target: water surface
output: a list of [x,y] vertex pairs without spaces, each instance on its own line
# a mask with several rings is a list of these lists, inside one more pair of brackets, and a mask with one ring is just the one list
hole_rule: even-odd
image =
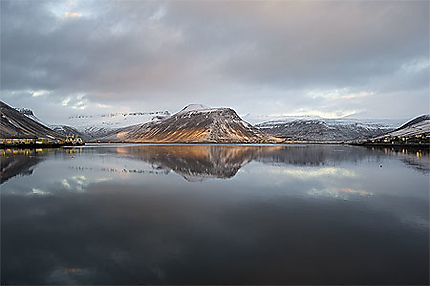
[[239,146],[225,145],[121,145],[107,144],[64,149],[1,150],[1,284],[282,284],[429,284],[429,153],[416,150],[371,149],[338,145]]

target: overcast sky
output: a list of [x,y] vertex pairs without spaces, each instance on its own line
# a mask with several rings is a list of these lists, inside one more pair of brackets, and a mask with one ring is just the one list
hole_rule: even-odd
[[429,80],[429,1],[180,1],[15,1],[1,0],[1,99],[12,106],[32,108],[40,119],[53,123],[65,122],[70,115],[83,114],[100,114],[119,111],[142,111],[165,110],[176,112],[189,103],[201,103],[215,107],[233,107],[239,114],[280,115],[317,115],[325,117],[390,118],[408,118],[430,112]]

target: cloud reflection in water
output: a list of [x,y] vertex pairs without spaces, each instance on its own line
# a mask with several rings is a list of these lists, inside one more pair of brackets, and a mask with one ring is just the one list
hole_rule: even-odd
[[46,156],[36,165],[31,176],[13,176],[1,186],[2,218],[2,282],[17,284],[310,284],[424,284],[428,282],[428,176],[405,166],[404,161],[392,154],[346,146],[149,146],[143,145],[118,148],[82,148],[78,151],[68,153],[61,151]]

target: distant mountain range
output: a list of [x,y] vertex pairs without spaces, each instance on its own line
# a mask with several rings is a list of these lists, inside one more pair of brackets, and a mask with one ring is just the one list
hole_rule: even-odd
[[416,118],[402,125],[398,121],[378,120],[339,119],[325,119],[316,117],[288,118],[281,118],[253,125],[241,119],[233,109],[227,108],[212,108],[199,104],[190,104],[172,116],[168,111],[117,113],[96,116],[92,115],[80,115],[69,118],[69,123],[78,122],[78,126],[70,125],[54,125],[45,123],[34,115],[33,111],[23,108],[13,108],[0,101],[0,138],[29,136],[47,138],[63,138],[72,134],[82,138],[86,141],[119,142],[149,142],[172,143],[279,143],[292,141],[313,142],[349,142],[359,140],[363,141],[371,139],[381,140],[388,137],[411,136],[428,132],[430,128],[430,115],[424,115]]
[[312,118],[305,117],[301,118],[295,118],[280,120],[268,121],[254,125],[261,130],[273,136],[293,141],[318,141],[322,142],[327,141],[333,142],[334,141],[342,142],[375,137],[393,131],[398,126],[384,122],[364,120],[342,119],[334,119]]
[[171,115],[168,111],[133,112],[124,112],[110,113],[98,115],[76,115],[69,117],[66,124],[49,124],[36,117],[33,111],[27,108],[13,108],[27,117],[65,137],[66,136],[73,135],[81,138],[86,141],[92,141],[104,136],[109,133],[119,128],[147,122],[161,120]]
[[87,137],[87,140],[93,140],[104,136],[115,129],[148,122],[161,120],[170,116],[171,114],[167,111],[149,111],[147,112],[139,111],[137,112],[121,112],[96,115],[77,115],[69,117],[66,124],[49,125],[53,128],[61,132],[61,129],[64,129],[64,132],[71,132],[70,128],[73,128],[80,133],[81,137]]

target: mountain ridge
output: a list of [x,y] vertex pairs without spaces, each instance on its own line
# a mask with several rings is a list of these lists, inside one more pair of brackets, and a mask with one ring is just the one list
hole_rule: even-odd
[[424,115],[418,116],[408,121],[395,130],[393,131],[397,131],[403,129],[404,129],[413,125],[421,122],[427,120],[427,121],[430,120],[430,114],[426,114]]
[[373,139],[392,138],[397,138],[401,137],[408,138],[406,137],[426,136],[430,136],[430,114],[422,115],[414,118],[404,124],[391,132],[375,138]]
[[[56,132],[47,126],[33,119],[22,113],[18,110],[12,107],[1,101],[0,102],[0,137],[7,138],[48,138],[54,140],[62,140],[66,137]],[[24,111],[29,114],[27,110]],[[33,116],[35,115],[31,112]]]
[[269,121],[254,125],[259,129],[271,135],[293,141],[309,141],[332,142],[345,142],[360,139],[370,138],[387,133],[395,129],[395,127],[379,123],[364,122],[352,120],[314,118],[310,119],[302,118],[301,119]]
[[[2,113],[0,130],[3,137],[26,136],[56,138],[64,138],[72,134],[88,141],[117,142],[179,143],[281,143],[285,141],[322,142],[347,142],[403,136],[411,136],[430,131],[430,114],[424,114],[396,126],[383,121],[373,120],[362,121],[354,119],[331,119],[308,117],[299,118],[291,117],[262,122],[254,126],[244,120],[231,108],[214,108],[201,104],[189,104],[172,116],[168,111],[147,112],[113,113],[104,115],[117,121],[123,119],[119,124],[131,123],[141,120],[149,120],[149,122],[141,122],[117,128],[101,128],[94,126],[82,132],[74,126],[55,124],[48,124],[37,118],[32,110],[27,108],[13,108],[0,101]],[[87,119],[94,117],[90,115],[72,117],[82,121],[84,126]],[[132,117],[134,120],[125,120]],[[9,120],[5,113],[9,114]]]

